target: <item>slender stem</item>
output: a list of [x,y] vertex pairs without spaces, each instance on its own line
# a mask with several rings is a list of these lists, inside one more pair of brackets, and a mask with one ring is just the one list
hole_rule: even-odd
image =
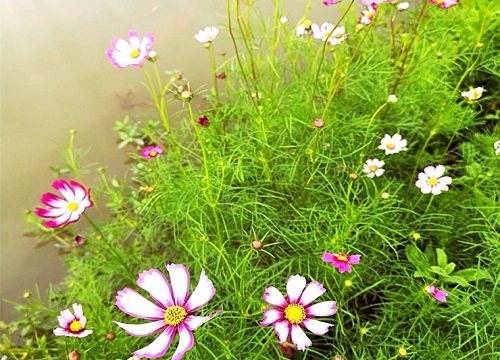
[[170,125],[170,120],[169,116],[168,109],[165,97],[167,87],[173,82],[171,81],[166,85],[168,86],[163,87],[162,83],[156,63],[153,63],[153,67],[155,74],[158,86],[159,93],[160,99],[160,103],[158,111],[159,111],[167,133],[170,133],[171,126]]
[[[363,143],[364,146],[366,144],[371,125],[374,119],[381,110],[386,106],[387,106],[388,102],[386,102],[380,106],[374,113],[369,120],[365,133]],[[360,156],[361,163],[362,161],[364,156],[365,155],[361,153]]]
[[270,335],[266,341],[263,345],[261,349],[254,358],[256,360],[257,360],[261,359],[261,355],[267,350],[267,348],[271,341],[275,336],[275,334],[273,330],[270,334]]
[[103,241],[103,242],[108,249],[123,266],[126,270],[126,272],[132,276],[133,277],[135,276],[131,271],[129,267],[125,262],[122,257],[118,254],[114,248],[109,242],[100,229],[84,211],[83,215],[92,227],[100,236]]
[[220,105],[220,101],[218,85],[217,79],[215,58],[213,44],[209,43],[208,49],[209,53],[211,67],[213,83],[215,94],[216,101],[216,105]]
[[[170,133],[170,125],[169,120],[166,115],[159,101],[159,98],[157,90],[150,73],[144,66],[143,68],[149,83],[150,93],[151,97],[156,108],[159,113],[164,127],[167,133]],[[164,93],[162,88],[160,88],[160,97],[164,100]],[[161,86],[161,81],[160,84]]]
[[78,164],[77,166],[76,160],[73,153],[74,139],[76,132],[75,130],[70,130],[70,137],[68,146],[67,150],[69,165],[71,169],[71,170],[74,174],[77,181],[80,181],[80,177],[78,169]]

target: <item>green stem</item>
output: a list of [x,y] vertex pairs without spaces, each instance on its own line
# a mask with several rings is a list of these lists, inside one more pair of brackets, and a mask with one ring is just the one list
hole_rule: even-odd
[[213,81],[214,91],[215,91],[216,105],[220,105],[220,100],[219,93],[216,70],[215,56],[214,52],[213,45],[212,43],[209,43],[208,49],[209,53],[211,68]]
[[73,153],[74,139],[76,132],[75,130],[70,130],[70,137],[68,146],[67,150],[69,166],[70,166],[72,172],[74,173],[76,180],[80,182],[80,177],[76,160]]
[[275,334],[273,330],[270,334],[270,335],[266,341],[263,345],[261,349],[254,358],[255,360],[259,360],[261,359],[261,355],[267,350],[267,348],[271,341],[275,336]]
[[[152,78],[148,70],[144,66],[143,68],[149,83],[150,95],[157,110],[159,114],[166,132],[170,135],[170,125],[169,120],[164,110],[164,93],[163,88],[160,87],[160,96],[159,96]],[[161,81],[158,74],[157,80],[159,81],[159,86],[161,86]],[[157,73],[157,69],[154,65],[155,72]],[[161,98],[161,101],[158,99]],[[166,111],[166,106],[165,109]]]
[[[386,102],[380,106],[374,113],[369,120],[365,133],[363,143],[363,145],[366,145],[367,140],[368,136],[372,123],[374,119],[377,115],[389,102]],[[364,154],[362,152],[360,155],[361,164],[363,161]]]

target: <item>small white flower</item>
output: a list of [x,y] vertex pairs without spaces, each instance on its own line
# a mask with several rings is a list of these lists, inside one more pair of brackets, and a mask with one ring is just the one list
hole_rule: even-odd
[[478,87],[476,88],[468,90],[470,91],[463,92],[462,91],[461,96],[465,98],[470,101],[478,100],[481,97],[484,90],[484,88],[482,87]]
[[415,184],[420,189],[422,193],[427,194],[431,193],[435,195],[439,195],[443,191],[448,191],[449,189],[448,185],[452,183],[452,178],[449,176],[441,176],[444,174],[445,168],[442,164],[435,167],[433,166],[428,166],[423,170],[425,171],[418,174],[418,179]]
[[311,25],[313,36],[316,39],[320,39],[323,41],[328,41],[329,44],[333,46],[337,45],[344,41],[346,38],[345,30],[344,26],[338,25],[340,26],[335,27],[335,25],[327,22],[325,22],[319,27],[318,25],[314,24]]
[[496,155],[500,155],[500,140],[499,140],[494,143],[495,153]]
[[379,160],[375,158],[376,159],[368,159],[365,163],[363,167],[363,172],[367,174],[368,177],[373,178],[376,176],[378,177],[382,175],[385,170],[381,168],[384,166],[385,162],[381,160]]
[[401,11],[407,10],[409,8],[410,4],[407,2],[402,2],[397,5],[397,9]]
[[302,23],[297,26],[296,31],[296,36],[299,37],[303,36],[309,33],[313,24],[312,24],[310,20],[304,20]]
[[397,96],[393,94],[392,94],[388,96],[387,101],[389,103],[396,103],[398,100]]
[[194,36],[197,41],[203,44],[211,43],[217,36],[220,30],[215,27],[206,27],[205,29],[201,30],[196,34]]
[[287,23],[288,22],[288,18],[285,16],[281,16],[280,19],[280,23],[283,24]]
[[386,134],[385,135],[381,142],[380,146],[378,148],[382,150],[385,150],[385,155],[398,153],[398,152],[407,150],[406,146],[407,144],[407,140],[403,139],[402,138],[400,134],[397,133],[391,137],[390,135]]

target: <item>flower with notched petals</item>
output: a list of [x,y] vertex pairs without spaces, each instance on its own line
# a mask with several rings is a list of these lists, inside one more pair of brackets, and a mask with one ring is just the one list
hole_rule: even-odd
[[149,52],[154,39],[152,33],[148,33],[141,39],[137,31],[130,30],[128,33],[129,42],[120,38],[115,38],[112,40],[112,44],[116,49],[107,49],[106,54],[110,59],[113,65],[118,68],[124,68],[131,66],[141,67],[143,62],[148,58]]
[[90,330],[85,330],[85,326],[87,321],[86,317],[83,315],[82,306],[76,302],[72,306],[74,311],[73,315],[68,308],[60,312],[60,314],[57,318],[60,326],[62,326],[53,330],[54,335],[59,336],[77,337],[81,338],[89,335],[94,331]]
[[357,254],[353,255],[348,255],[341,253],[337,254],[333,254],[325,252],[320,260],[327,262],[331,262],[333,267],[336,267],[339,271],[339,273],[347,272],[351,274],[352,270],[349,264],[355,265],[359,263],[361,255]]
[[424,172],[419,173],[418,178],[415,184],[420,189],[423,194],[428,194],[432,192],[432,194],[437,195],[441,194],[442,191],[448,191],[449,189],[448,185],[452,184],[452,178],[449,176],[441,176],[444,174],[445,168],[442,164],[435,167],[433,166],[427,166],[424,170]]
[[376,159],[368,159],[363,166],[363,167],[362,171],[367,174],[368,177],[373,178],[376,176],[378,177],[382,175],[385,171],[385,170],[381,168],[384,166],[385,162],[381,160],[379,160],[375,158]]

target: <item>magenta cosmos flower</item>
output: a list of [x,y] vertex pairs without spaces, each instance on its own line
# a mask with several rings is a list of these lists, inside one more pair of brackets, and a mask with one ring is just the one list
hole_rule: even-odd
[[432,3],[442,8],[448,8],[457,4],[458,4],[459,0],[428,0]]
[[154,40],[152,33],[148,33],[141,39],[137,31],[131,30],[128,32],[129,42],[120,38],[114,38],[111,43],[116,49],[107,49],[106,54],[110,59],[113,65],[118,68],[124,68],[131,66],[141,67],[143,62],[147,59],[151,46]]
[[92,333],[92,330],[85,330],[85,327],[87,320],[83,313],[81,304],[74,303],[72,306],[74,311],[74,314],[71,313],[69,309],[62,310],[57,318],[60,326],[62,326],[53,330],[54,335],[59,336],[80,337],[84,337]]
[[156,146],[150,146],[142,149],[141,151],[141,155],[145,158],[154,158],[159,156],[163,153],[163,149],[162,146],[158,145]]
[[134,356],[148,358],[161,358],[169,348],[177,332],[179,333],[179,343],[171,360],[180,360],[187,351],[193,347],[194,343],[193,331],[218,314],[220,310],[208,316],[195,316],[190,314],[209,302],[214,295],[216,291],[211,281],[202,269],[199,282],[192,294],[189,297],[190,275],[185,265],[170,264],[166,266],[170,276],[170,283],[159,269],[150,269],[141,273],[138,278],[137,285],[149,293],[156,303],[152,303],[133,289],[126,288],[118,292],[116,298],[116,306],[125,313],[131,316],[152,321],[144,324],[126,324],[113,321],[130,335],[135,336],[146,336],[157,332],[161,334],[149,345],[134,352]]
[[316,335],[324,335],[333,324],[311,319],[314,317],[318,317],[330,316],[336,313],[336,301],[327,301],[311,305],[313,301],[326,292],[322,284],[314,281],[309,283],[306,288],[306,279],[299,275],[292,275],[288,278],[286,288],[287,290],[286,299],[278,289],[272,286],[266,288],[263,298],[267,303],[277,308],[269,308],[264,310],[264,318],[259,324],[266,326],[273,324],[274,329],[279,339],[280,344],[284,344],[290,335],[292,343],[296,345],[298,350],[304,351],[306,347],[310,346],[313,344],[301,327],[304,327]]
[[41,197],[41,202],[50,207],[49,209],[43,208],[36,208],[35,211],[36,215],[46,218],[53,218],[53,220],[44,222],[44,226],[51,228],[63,227],[80,219],[81,215],[86,208],[93,206],[93,203],[90,197],[90,189],[87,189],[82,185],[74,181],[67,182],[62,179],[53,181],[52,186],[63,195],[64,199],[61,198],[51,193],[44,193]]
[[342,253],[337,254],[333,254],[326,252],[322,256],[321,260],[332,263],[332,266],[338,268],[339,273],[347,272],[351,274],[352,270],[349,264],[355,265],[359,263],[361,255],[357,254],[353,255],[346,255]]
[[437,301],[442,302],[446,302],[446,298],[448,295],[447,291],[439,290],[433,285],[429,285],[424,288],[424,291],[429,294],[437,300]]

